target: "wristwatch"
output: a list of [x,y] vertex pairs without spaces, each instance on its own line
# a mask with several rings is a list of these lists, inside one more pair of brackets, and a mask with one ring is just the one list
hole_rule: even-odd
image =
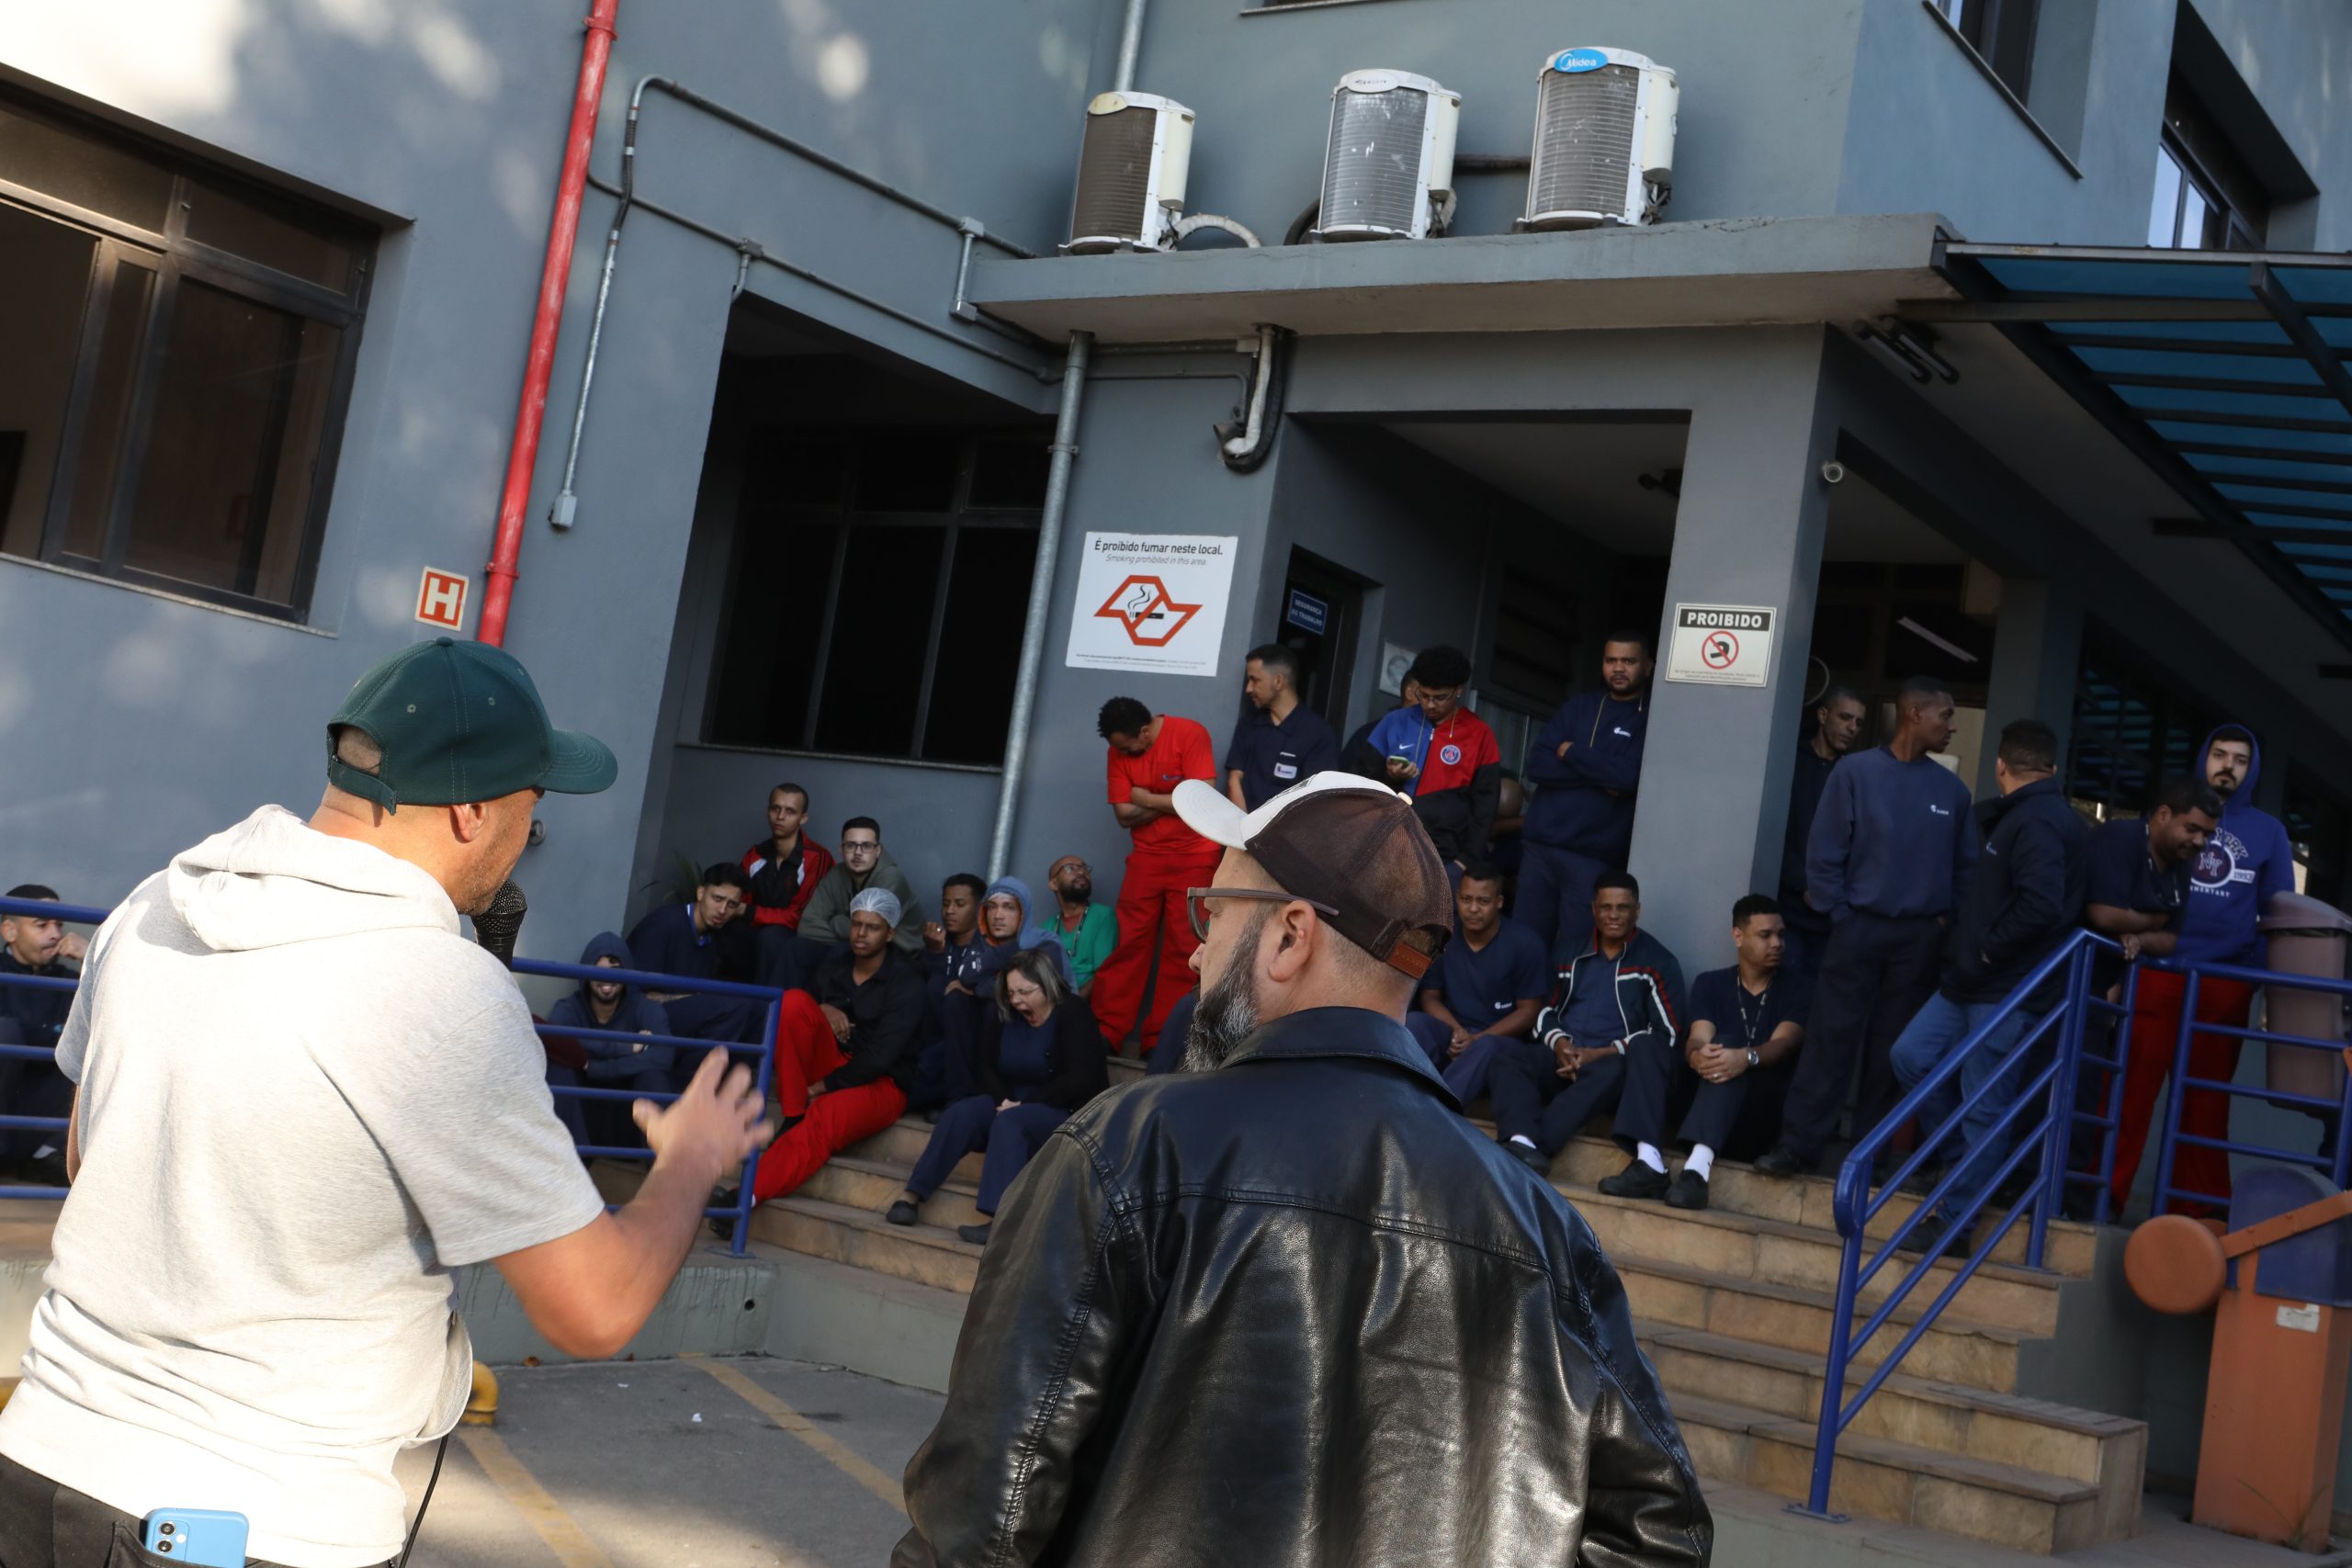
[[1760,1066],[1760,1054],[1755,1047],[1748,1047],[1745,1054],[1747,1066],[1752,1069]]

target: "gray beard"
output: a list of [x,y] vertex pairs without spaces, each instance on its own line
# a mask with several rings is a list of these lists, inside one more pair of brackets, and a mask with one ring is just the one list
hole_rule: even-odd
[[1261,910],[1244,926],[1233,949],[1234,960],[1216,983],[1201,993],[1186,1040],[1181,1071],[1209,1072],[1220,1069],[1259,1027],[1261,1020],[1252,968],[1246,960],[1253,958],[1263,927],[1272,910]]

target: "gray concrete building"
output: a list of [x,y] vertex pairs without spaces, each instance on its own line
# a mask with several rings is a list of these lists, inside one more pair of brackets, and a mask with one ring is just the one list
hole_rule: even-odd
[[[1765,607],[1776,622],[1753,686],[1659,681],[1632,853],[1654,929],[1694,958],[1713,954],[1732,898],[1776,880],[1790,764],[1807,694],[1837,677],[1882,703],[1915,670],[1944,675],[1968,712],[1958,760],[1989,779],[1988,734],[2030,712],[2067,735],[2077,795],[2124,811],[2222,716],[2260,732],[2267,801],[2290,818],[2313,892],[2339,893],[2346,864],[2352,645],[2322,535],[2344,524],[2352,414],[2297,357],[2216,361],[2215,376],[2289,380],[2293,451],[2235,465],[2280,487],[2250,492],[2149,420],[2199,404],[2196,378],[2099,360],[2000,278],[1999,245],[2338,253],[2352,245],[2351,17],[2322,0],[1798,0],[1770,7],[1594,1],[1567,17],[1528,0],[1152,0],[1132,84],[1193,114],[1186,211],[1232,219],[1162,251],[1065,255],[1089,100],[1115,84],[1124,7],[1111,0],[1037,0],[989,16],[934,0],[873,7],[626,0],[603,98],[507,635],[562,719],[605,736],[624,761],[609,795],[552,803],[521,874],[534,904],[524,949],[557,957],[668,894],[682,866],[741,853],[780,778],[809,787],[820,837],[868,812],[919,886],[989,862],[1010,747],[1026,747],[1005,817],[1007,867],[1036,878],[1064,851],[1119,864],[1092,716],[1116,693],[1230,732],[1246,649],[1286,634],[1309,661],[1315,704],[1343,734],[1388,705],[1388,662],[1440,640],[1464,646],[1508,761],[1594,666],[1608,625],[1665,627],[1678,604]],[[106,903],[179,848],[266,800],[305,808],[320,781],[321,720],[358,670],[415,636],[428,571],[466,580],[458,632],[474,634],[579,51],[578,6],[243,0],[214,6],[20,7],[0,17],[0,873]],[[1670,200],[1657,223],[1518,233],[1544,63],[1572,45],[1638,51],[1678,73]],[[1452,225],[1427,239],[1314,243],[1335,83],[1371,66],[1430,77],[1461,98]],[[1104,631],[1089,542],[1164,536],[1231,540],[1214,644],[1074,664],[1072,625]],[[2110,337],[2275,334],[2239,261],[2186,333],[2109,309]],[[1036,568],[1071,333],[1091,335],[1057,550]],[[1213,425],[1247,419],[1271,326],[1279,396],[1254,464],[1228,465]],[[583,371],[632,119],[635,203],[620,231],[583,413]],[[1038,654],[1033,717],[1012,734],[1025,629]],[[2331,335],[2346,295],[2288,285]],[[2171,297],[2143,268],[2093,291]],[[553,525],[576,420],[570,526]]]

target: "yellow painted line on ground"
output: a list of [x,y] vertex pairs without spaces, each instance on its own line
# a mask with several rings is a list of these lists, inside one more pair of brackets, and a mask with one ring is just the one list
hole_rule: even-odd
[[610,1560],[545,1489],[491,1428],[467,1426],[458,1427],[456,1436],[490,1479],[528,1522],[565,1568],[615,1568]]
[[780,1428],[791,1434],[892,1507],[902,1513],[906,1512],[900,1483],[859,1456],[797,1412],[789,1404],[732,1366],[697,1357],[685,1357],[681,1359],[705,1371],[773,1421]]

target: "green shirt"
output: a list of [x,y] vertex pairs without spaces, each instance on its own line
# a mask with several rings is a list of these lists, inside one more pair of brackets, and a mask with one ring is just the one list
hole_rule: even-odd
[[1082,987],[1089,984],[1099,967],[1110,958],[1116,946],[1118,935],[1116,919],[1110,908],[1098,904],[1089,904],[1079,928],[1073,932],[1063,924],[1057,906],[1054,916],[1036,928],[1058,940],[1070,964],[1073,986]]

